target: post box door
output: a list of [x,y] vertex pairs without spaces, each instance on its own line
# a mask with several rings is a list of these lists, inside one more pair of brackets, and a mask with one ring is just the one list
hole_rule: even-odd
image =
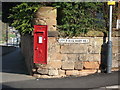
[[39,26],[41,25],[37,26],[38,27],[42,27],[42,28],[35,29],[37,30],[34,32],[34,63],[46,64],[47,62],[47,27],[45,27]]

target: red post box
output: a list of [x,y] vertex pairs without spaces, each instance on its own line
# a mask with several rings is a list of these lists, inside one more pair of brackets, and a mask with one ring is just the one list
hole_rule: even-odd
[[34,25],[34,63],[45,64],[47,64],[47,25]]

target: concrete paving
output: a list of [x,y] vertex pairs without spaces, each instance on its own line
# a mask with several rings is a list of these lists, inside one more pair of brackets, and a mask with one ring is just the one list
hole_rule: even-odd
[[36,79],[31,76],[27,75],[28,74],[27,71],[24,60],[24,58],[21,53],[19,48],[17,48],[16,51],[13,52],[3,56],[2,59],[2,82],[7,82],[20,81],[25,80]]
[[[118,77],[120,73],[120,72],[112,72],[111,74],[99,73],[98,75],[98,73],[91,75],[80,77],[73,77],[57,79],[36,79],[26,74],[27,71],[25,67],[24,59],[21,53],[20,54],[20,49],[17,49],[16,51],[9,54],[5,56],[3,56],[3,71],[2,73],[3,77],[3,81],[1,82],[3,87],[3,89],[10,88],[17,89],[15,88],[82,88],[83,90],[87,89],[94,90],[106,90],[106,87],[114,86],[114,87],[119,85],[118,80],[119,80]],[[118,90],[118,88],[116,89]],[[46,89],[48,90],[50,89]]]

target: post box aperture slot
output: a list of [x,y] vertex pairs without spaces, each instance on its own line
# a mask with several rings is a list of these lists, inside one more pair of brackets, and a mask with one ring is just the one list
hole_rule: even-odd
[[42,38],[44,37],[40,36],[38,38],[38,43],[43,43]]
[[35,32],[35,34],[42,35],[46,34],[43,32]]
[[43,32],[34,32],[37,33],[45,33]]

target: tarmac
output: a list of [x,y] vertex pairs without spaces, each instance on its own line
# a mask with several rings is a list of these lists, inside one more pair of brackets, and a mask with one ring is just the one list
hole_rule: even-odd
[[42,90],[58,89],[59,88],[63,90],[64,89],[69,89],[74,90],[72,89],[87,90],[85,89],[90,90],[120,90],[119,79],[119,77],[120,71],[114,72],[113,72],[110,74],[102,73],[98,73],[86,76],[78,77],[72,77],[56,79],[37,79],[29,75],[28,74],[27,70],[25,65],[24,58],[20,51],[20,48],[17,48],[15,51],[3,56],[2,57],[2,72],[0,74],[2,74],[2,81],[0,82],[2,86],[2,89],[5,90],[9,88],[15,89],[29,89],[33,88],[34,89],[38,89],[42,88]]

